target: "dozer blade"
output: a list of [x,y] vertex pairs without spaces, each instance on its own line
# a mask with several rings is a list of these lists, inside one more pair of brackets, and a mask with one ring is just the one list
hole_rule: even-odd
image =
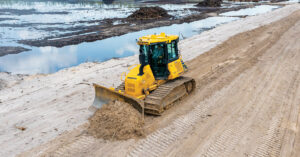
[[99,108],[104,104],[106,104],[110,101],[116,100],[128,103],[130,104],[139,111],[143,114],[144,110],[144,105],[143,101],[140,100],[130,96],[113,90],[96,84],[93,84],[93,85],[95,89],[95,97],[93,105],[94,107]]

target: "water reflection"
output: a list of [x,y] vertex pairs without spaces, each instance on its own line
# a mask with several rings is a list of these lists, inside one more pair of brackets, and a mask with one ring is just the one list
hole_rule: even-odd
[[16,55],[8,55],[0,58],[0,70],[3,71],[7,71],[20,74],[24,74],[47,73],[52,73],[62,68],[68,67],[77,64],[77,46],[68,46],[70,47],[61,48],[49,47],[37,48],[38,52],[23,53]]
[[279,8],[279,6],[269,5],[259,5],[261,6],[256,6],[252,8],[241,9],[241,10],[236,11],[232,11],[220,14],[220,15],[227,16],[251,16],[260,14],[272,11],[273,10]]

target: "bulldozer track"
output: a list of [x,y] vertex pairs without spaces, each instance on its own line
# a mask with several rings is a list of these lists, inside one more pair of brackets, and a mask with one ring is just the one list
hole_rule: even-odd
[[[262,144],[257,147],[255,151],[249,156],[254,157],[260,157],[275,156],[279,156],[280,154],[283,138],[283,137],[285,133],[284,129],[281,129],[280,126],[283,125],[284,118],[284,114],[285,112],[290,114],[292,107],[293,101],[294,100],[290,98],[294,98],[296,93],[295,89],[293,89],[294,86],[298,87],[300,83],[299,73],[300,72],[296,73],[292,79],[292,81],[287,91],[287,95],[291,95],[294,97],[288,97],[287,103],[280,106],[281,108],[279,113],[272,118],[270,126],[266,133],[260,140],[261,142],[262,140]],[[298,105],[294,111],[298,111],[299,107]]]
[[125,82],[123,82],[114,90],[117,91],[121,90],[121,92],[125,93]]
[[77,140],[69,144],[65,145],[58,149],[51,155],[49,156],[58,157],[71,157],[76,155],[76,154],[88,149],[96,142],[96,139],[94,137],[86,135],[82,136],[80,136]]
[[[259,157],[274,156],[278,156],[280,152],[281,140],[279,136],[278,137],[279,132],[279,128],[278,130],[281,120],[281,119],[275,116],[272,120],[270,127],[266,134],[261,140],[265,142],[264,143],[258,147],[254,153],[249,156],[252,157]],[[270,153],[270,150],[274,150],[272,151]]]
[[181,117],[174,122],[173,123],[173,124],[163,129],[159,130],[152,134],[148,136],[146,140],[141,140],[133,150],[133,151],[128,154],[128,156],[134,157],[135,156],[159,156],[159,154],[164,152],[169,146],[179,138],[180,138],[183,133],[200,118],[201,118],[202,113],[201,108],[198,108],[197,111],[192,113],[185,117]]
[[196,86],[195,80],[192,78],[182,76],[180,77],[175,79],[161,85],[155,90],[147,96],[144,102],[145,106],[145,112],[150,114],[159,115],[166,109],[172,106],[172,104],[185,96],[190,94],[195,90]]
[[[182,76],[172,80],[168,81],[160,86],[148,95],[146,97],[144,101],[145,107],[145,113],[156,115],[160,115],[164,110],[172,106],[172,104],[187,95],[188,95],[194,91],[196,87],[196,84],[194,79],[187,77]],[[125,94],[125,84],[123,81],[116,89],[115,87],[115,91],[120,91]]]
[[[224,131],[222,130],[218,131],[220,133],[213,137],[214,140],[209,144],[205,146],[204,147],[203,151],[202,156],[208,157],[221,156],[226,156],[227,153],[234,148],[234,147],[238,142],[238,141],[245,133],[249,131],[250,125],[251,124],[244,123],[249,117],[247,116],[250,116],[250,118],[254,118],[256,112],[261,108],[256,108],[254,111],[254,106],[257,106],[256,101],[258,101],[259,100],[255,100],[248,103],[248,104],[241,108],[241,112],[240,110],[237,111],[240,111],[234,114],[243,115],[245,116],[239,118],[238,121],[235,122],[229,126],[229,128]],[[263,88],[265,86],[260,86],[261,88],[257,90],[261,92],[266,89]],[[226,119],[225,122],[231,121],[230,120],[230,119]],[[258,95],[254,95],[255,98]]]

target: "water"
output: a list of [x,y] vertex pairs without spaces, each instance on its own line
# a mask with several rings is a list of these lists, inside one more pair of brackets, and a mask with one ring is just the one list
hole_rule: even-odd
[[264,13],[269,12],[275,9],[279,8],[279,6],[265,5],[260,5],[258,6],[254,6],[256,7],[243,9],[236,11],[232,11],[220,14],[222,16],[252,16]]
[[283,3],[300,3],[300,0],[289,0],[286,2],[280,2]]
[[[156,28],[130,33],[124,35],[87,43],[83,43],[76,45],[66,46],[62,48],[48,47],[30,47],[23,45],[21,46],[32,49],[31,51],[17,54],[13,54],[0,57],[0,71],[4,71],[21,74],[50,73],[52,73],[64,68],[78,65],[85,62],[91,61],[102,62],[114,58],[120,58],[134,55],[138,53],[138,47],[136,44],[136,38],[146,35],[164,32],[167,34],[173,34],[180,35],[180,38],[190,37],[217,26],[221,24],[230,22],[239,19],[239,17],[231,17],[238,15],[254,15],[264,13],[276,8],[272,6],[257,7],[249,9],[243,9],[238,11],[225,13],[218,17],[211,17],[201,20],[189,23],[175,24],[174,25]],[[34,30],[19,30],[16,28],[10,30],[11,35],[9,36],[17,35],[15,38],[21,39],[26,38],[39,38],[35,35]],[[167,9],[170,10],[176,10],[173,5],[169,5]],[[49,11],[46,6],[44,10],[42,6],[39,10],[44,12]],[[10,42],[6,42],[6,45],[17,45],[16,43]],[[183,11],[185,7],[191,7],[190,4],[185,6],[180,6]],[[69,6],[63,9],[71,8],[75,9]],[[27,18],[28,23],[32,21]],[[66,4],[70,6],[74,4]],[[77,6],[77,10],[81,10]],[[51,21],[56,18],[49,19]],[[76,19],[80,21],[80,18]],[[42,34],[44,32],[38,32]],[[76,3],[75,5],[80,5]],[[62,9],[57,9],[61,11]],[[79,6],[83,8],[85,7]]]

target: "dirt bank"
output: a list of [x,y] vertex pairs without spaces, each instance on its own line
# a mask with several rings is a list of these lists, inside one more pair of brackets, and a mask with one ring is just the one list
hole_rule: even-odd
[[[297,74],[299,67],[298,30],[300,25],[296,22],[299,15],[290,13],[300,9],[299,5],[293,4],[265,14],[246,18],[230,23],[222,25],[180,42],[179,46],[182,54],[190,69],[188,75],[195,78],[198,84],[195,94],[180,102],[167,111],[160,117],[145,117],[145,131],[148,135],[144,140],[108,141],[95,138],[86,134],[88,120],[94,113],[87,110],[93,102],[94,92],[92,83],[116,87],[121,82],[119,76],[131,65],[137,63],[138,56],[119,59],[114,59],[101,63],[86,63],[48,75],[34,75],[26,77],[23,81],[16,85],[0,90],[0,98],[2,102],[0,106],[0,147],[0,156],[13,156],[22,152],[21,156],[40,156],[44,155],[61,156],[65,155],[76,156],[124,156],[128,153],[147,153],[146,155],[173,156],[189,156],[207,154],[213,156],[220,156],[220,150],[227,156],[241,156],[248,154],[255,156],[256,151],[264,153],[279,151],[289,153],[299,147],[298,135],[295,130],[299,130],[297,115],[299,100],[299,78]],[[27,128],[24,132],[14,127],[21,126]],[[277,134],[282,140],[272,140]],[[214,149],[222,145],[222,149]],[[137,154],[137,156],[146,156],[143,154]],[[295,143],[294,147],[288,143]],[[213,150],[216,154],[208,151]],[[265,27],[260,26],[271,24]]]
[[203,7],[220,7],[222,3],[222,0],[205,0],[203,1],[198,3],[196,6]]
[[25,51],[29,51],[31,49],[27,49],[22,47],[15,47],[7,46],[3,46],[1,47],[0,45],[0,57],[3,56],[7,55],[8,54],[15,54],[20,53]]
[[108,140],[125,140],[133,138],[138,138],[143,137],[144,133],[143,128],[143,122],[141,114],[130,105],[130,104],[118,101],[114,101],[104,105],[98,110],[94,114],[89,120],[90,125],[88,129],[89,133],[97,138],[102,138]]

